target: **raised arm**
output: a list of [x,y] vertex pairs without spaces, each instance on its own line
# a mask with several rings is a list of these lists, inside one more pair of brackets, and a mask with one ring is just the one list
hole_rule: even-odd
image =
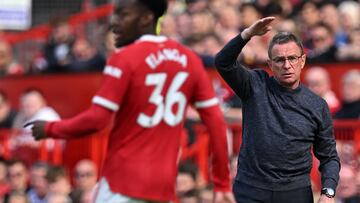
[[241,64],[237,62],[238,55],[240,54],[243,48],[250,39],[254,36],[261,36],[265,34],[273,28],[269,24],[276,18],[272,17],[268,17],[260,19],[251,25],[225,45],[223,49],[216,55],[215,62],[216,67],[218,71],[227,83],[234,91],[238,96],[244,99],[250,90],[249,77],[249,73],[245,67]]

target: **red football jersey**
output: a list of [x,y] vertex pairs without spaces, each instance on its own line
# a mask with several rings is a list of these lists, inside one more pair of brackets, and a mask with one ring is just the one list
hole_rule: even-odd
[[[215,190],[229,190],[229,177],[226,141],[226,127],[212,85],[199,57],[191,51],[180,44],[163,36],[144,35],[137,41],[117,51],[110,57],[104,70],[104,80],[101,87],[92,100],[95,106],[100,106],[115,112],[115,117],[112,130],[110,134],[107,152],[104,163],[102,176],[106,178],[112,192],[122,194],[130,197],[149,200],[165,201],[174,200],[174,189],[177,172],[177,165],[180,143],[180,136],[183,129],[183,124],[185,117],[186,107],[190,104],[197,108],[203,121],[209,128],[210,140],[214,152],[213,165]],[[88,126],[85,118],[97,118],[97,108],[93,108],[88,112],[69,120],[47,125],[47,134],[53,137],[64,138],[81,133],[86,133],[94,126]]]

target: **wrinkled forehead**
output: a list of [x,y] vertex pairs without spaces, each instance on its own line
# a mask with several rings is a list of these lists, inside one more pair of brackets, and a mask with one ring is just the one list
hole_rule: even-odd
[[301,53],[301,48],[294,42],[292,41],[291,41],[284,43],[280,43],[274,44],[274,45],[271,50],[271,56],[274,57],[278,57],[295,56],[300,56],[302,52]]

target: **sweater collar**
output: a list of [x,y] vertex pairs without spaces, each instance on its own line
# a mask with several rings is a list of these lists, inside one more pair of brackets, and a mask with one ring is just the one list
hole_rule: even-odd
[[302,83],[300,82],[298,87],[294,89],[290,89],[283,86],[279,84],[279,82],[273,77],[271,77],[271,83],[273,83],[274,87],[278,90],[282,92],[291,93],[289,94],[294,94],[300,92],[303,87]]

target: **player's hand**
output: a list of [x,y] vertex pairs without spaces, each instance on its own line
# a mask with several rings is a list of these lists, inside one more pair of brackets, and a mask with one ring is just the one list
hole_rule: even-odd
[[274,19],[275,21],[275,17],[266,17],[261,19],[260,19],[255,22],[241,33],[241,37],[245,40],[249,39],[254,36],[259,35],[257,36],[261,36],[265,34],[272,29],[272,25],[271,27],[270,24]]
[[31,121],[33,122],[29,122],[24,125],[24,129],[25,128],[29,126],[33,126],[31,128],[32,132],[32,136],[33,136],[35,140],[39,140],[47,138],[47,136],[45,132],[45,126],[47,122],[45,121]]
[[214,203],[236,203],[234,196],[232,192],[219,192],[219,191],[214,193]]
[[335,198],[330,198],[325,195],[321,195],[319,199],[318,203],[335,203]]

